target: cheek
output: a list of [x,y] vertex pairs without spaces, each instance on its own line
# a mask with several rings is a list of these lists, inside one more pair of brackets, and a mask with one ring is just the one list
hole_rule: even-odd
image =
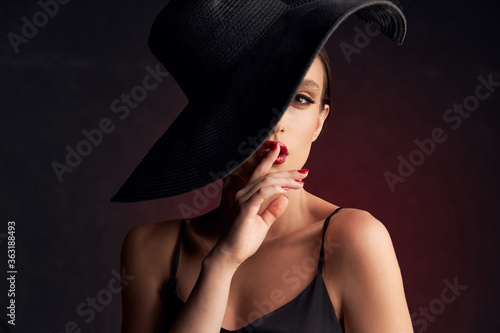
[[293,117],[290,117],[290,121],[288,127],[290,136],[287,136],[287,141],[296,149],[296,153],[301,152],[300,154],[308,154],[311,146],[312,141],[317,124],[319,111],[315,109],[310,109],[306,110],[296,110],[296,112],[293,112]]
[[292,133],[298,137],[300,136],[300,141],[307,145],[311,142],[313,136],[316,129],[319,115],[319,111],[314,108],[306,110],[298,110],[294,114],[293,120],[290,125],[293,126]]

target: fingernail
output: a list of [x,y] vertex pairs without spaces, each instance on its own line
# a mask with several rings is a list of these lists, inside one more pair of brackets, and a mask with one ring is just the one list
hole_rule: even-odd
[[300,184],[304,184],[304,182],[299,180],[295,180],[296,182]]
[[273,151],[277,149],[279,146],[278,142],[275,142],[273,145],[272,149]]
[[285,186],[282,186],[280,187],[286,191],[290,190],[289,189],[289,188]]
[[305,174],[309,172],[310,171],[306,169],[302,169],[297,171],[300,172],[298,173]]
[[289,199],[288,196],[284,195],[286,197],[288,198],[286,199]]

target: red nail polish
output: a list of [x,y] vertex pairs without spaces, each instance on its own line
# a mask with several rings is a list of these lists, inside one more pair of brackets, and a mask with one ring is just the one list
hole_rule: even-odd
[[297,171],[300,172],[298,173],[305,174],[309,172],[310,171],[306,169],[302,169]]
[[304,184],[304,182],[299,180],[295,180],[296,182],[300,184]]
[[289,189],[289,188],[285,186],[282,186],[280,187],[286,191],[290,190]]
[[279,146],[278,142],[274,142],[273,147],[272,145],[272,149],[273,151],[277,149]]

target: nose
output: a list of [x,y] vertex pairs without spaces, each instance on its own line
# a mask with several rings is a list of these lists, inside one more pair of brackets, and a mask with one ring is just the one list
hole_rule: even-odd
[[274,128],[271,134],[275,134],[273,135],[284,133],[285,131],[285,122],[286,112],[285,112],[277,124]]

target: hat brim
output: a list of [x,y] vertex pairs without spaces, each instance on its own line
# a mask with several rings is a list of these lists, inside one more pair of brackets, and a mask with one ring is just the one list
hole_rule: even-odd
[[338,2],[324,0],[320,1],[297,1],[277,20],[248,56],[216,83],[199,99],[190,101],[168,129],[153,146],[111,201],[116,202],[133,202],[174,196],[198,189],[217,181],[234,171],[252,155],[266,139],[290,104],[304,76],[320,50],[337,27],[348,17],[354,13],[367,22],[374,21],[382,32],[399,44],[403,41],[406,30],[406,21],[400,10],[392,2],[355,0]]

